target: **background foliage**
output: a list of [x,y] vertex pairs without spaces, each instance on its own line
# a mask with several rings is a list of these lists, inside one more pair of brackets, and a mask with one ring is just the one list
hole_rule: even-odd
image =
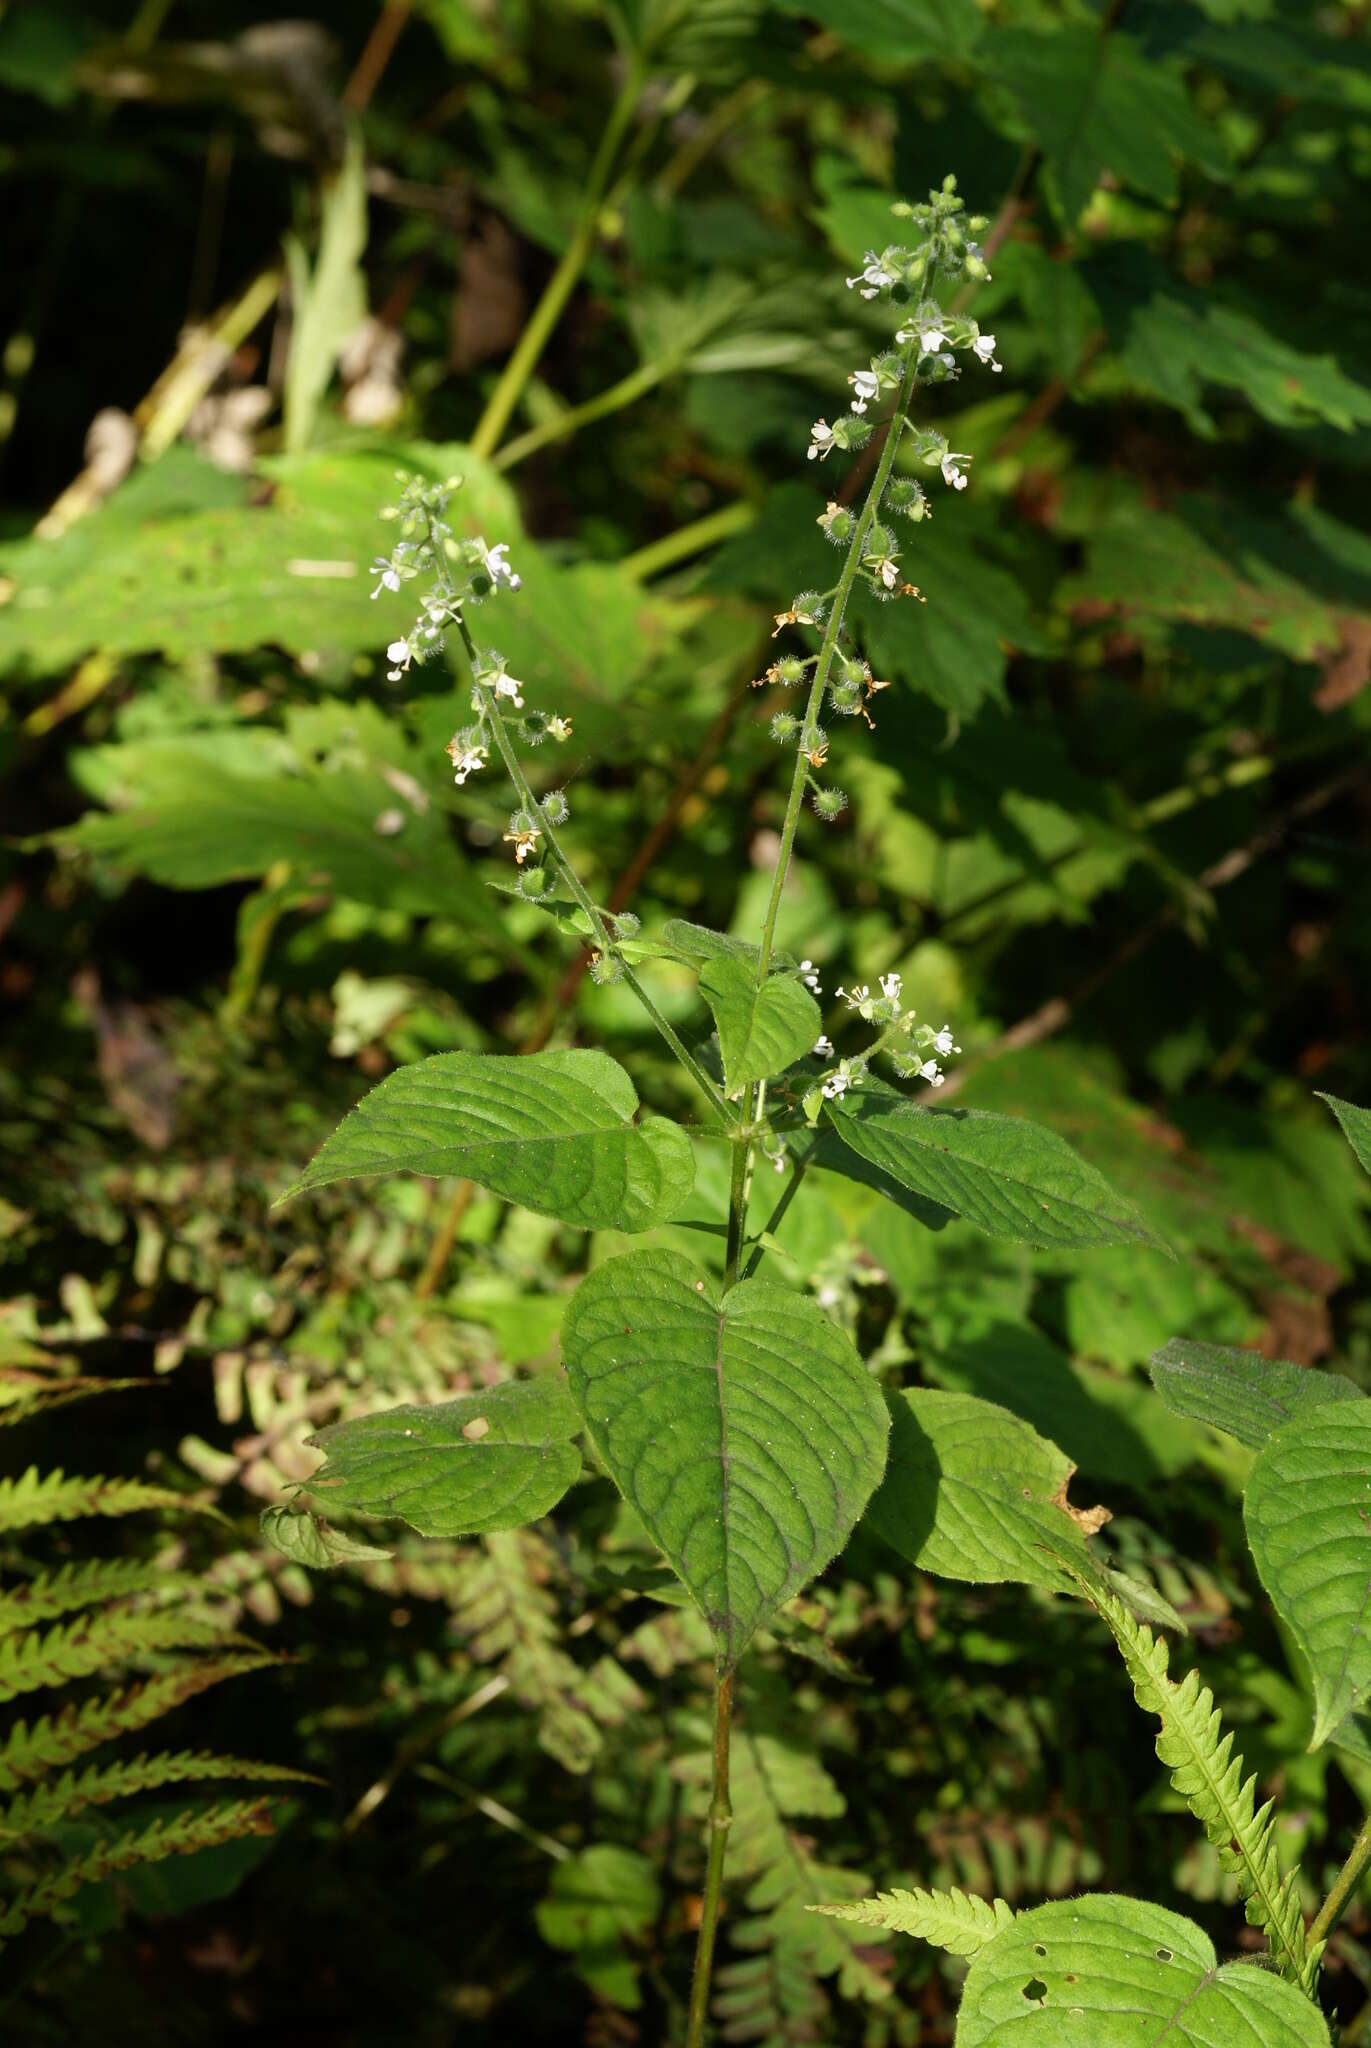
[[[498,617],[501,650],[536,700],[571,716],[572,837],[598,901],[751,932],[780,810],[761,674],[774,612],[822,574],[823,472],[801,453],[870,330],[841,277],[889,238],[889,202],[956,173],[997,247],[974,307],[1006,370],[947,392],[937,425],[975,458],[972,488],[915,532],[923,604],[872,610],[862,630],[890,690],[832,763],[854,802],[839,828],[807,822],[779,937],[837,981],[898,968],[924,1014],[956,1021],[963,1100],[1055,1127],[1182,1253],[1025,1251],[954,1224],[936,1235],[837,1177],[815,1175],[785,1218],[786,1274],[908,1383],[1001,1402],[1075,1461],[1074,1498],[1108,1502],[1113,1559],[1180,1609],[1249,1765],[1285,1797],[1279,1855],[1313,1889],[1338,1861],[1371,1779],[1355,1746],[1315,1753],[1293,1659],[1241,1544],[1243,1452],[1160,1405],[1148,1356],[1177,1334],[1337,1369],[1371,1391],[1371,1186],[1312,1091],[1370,1101],[1371,297],[1365,278],[1371,74],[1364,8],[1283,0],[698,0],[693,7],[354,0],[287,23],[239,0],[47,0],[0,13],[11,253],[4,277],[0,985],[8,1056],[0,1083],[0,1394],[11,1483],[4,1544],[5,1760],[35,1753],[48,1804],[0,1817],[5,1899],[82,1859],[94,1881],[0,1952],[0,1989],[16,2039],[239,2040],[266,2026],[328,2043],[660,2040],[677,2020],[700,1873],[708,1644],[607,1483],[588,1468],[554,1522],[458,1544],[407,1538],[312,1575],[257,1526],[320,1461],[304,1439],[344,1416],[481,1389],[549,1363],[586,1240],[452,1179],[343,1184],[270,1208],[337,1117],[394,1065],[428,1052],[603,1045],[654,1111],[695,1112],[622,990],[592,986],[574,940],[495,893],[507,802],[489,775],[452,789],[442,755],[456,700],[438,666],[386,682],[387,617],[365,574],[397,466],[467,475],[458,517],[512,544],[525,589]],[[1029,1907],[1091,1887],[1136,1892],[1199,1920],[1226,1954],[1246,1939],[1235,1881],[1182,1813],[1103,1630],[1043,1588],[948,1585],[865,1535],[758,1639],[744,1667],[719,2018],[733,2041],[949,2042],[963,1964],[805,1907],[896,1887],[953,1885]],[[1334,1938],[1323,1991],[1346,2021],[1371,1992],[1371,1901]],[[506,422],[499,379],[562,260],[570,290]],[[718,1265],[706,1153],[696,1209],[635,1242]],[[114,1762],[77,1797],[60,1682]],[[325,1782],[204,1790],[166,1757]],[[653,984],[678,1027],[703,1035],[689,974],[663,966]],[[590,1265],[630,1242],[597,1232]]]

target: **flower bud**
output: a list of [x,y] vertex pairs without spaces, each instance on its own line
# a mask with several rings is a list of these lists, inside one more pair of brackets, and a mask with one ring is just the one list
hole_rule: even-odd
[[540,807],[544,818],[554,827],[565,823],[570,815],[570,806],[563,791],[555,790],[542,797]]
[[526,836],[538,834],[540,827],[538,818],[527,808],[522,807],[510,814],[508,830],[511,835]]
[[610,921],[616,937],[623,939],[630,939],[636,936],[641,928],[640,918],[630,912],[623,912],[613,916]]
[[804,680],[808,665],[798,656],[783,656],[774,665],[774,677],[777,682],[786,686],[792,686]]
[[854,716],[862,707],[862,692],[859,686],[846,680],[831,683],[828,694],[830,703],[834,711],[844,716]]
[[538,901],[547,894],[549,882],[546,870],[541,867],[519,869],[517,876],[517,887],[519,895],[530,901]]
[[814,810],[820,819],[826,822],[834,822],[847,807],[847,796],[840,788],[825,788],[815,791],[813,798]]
[[779,744],[787,744],[793,741],[799,732],[801,723],[799,718],[788,712],[779,712],[770,721],[770,732],[773,739]]
[[615,955],[597,954],[592,961],[590,968],[590,975],[593,982],[600,986],[612,986],[621,980],[623,975],[623,964]]

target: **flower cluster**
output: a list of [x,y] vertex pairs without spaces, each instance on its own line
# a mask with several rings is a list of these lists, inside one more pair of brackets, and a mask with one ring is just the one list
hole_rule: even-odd
[[[937,1028],[916,1022],[916,1011],[903,1008],[902,975],[893,971],[879,977],[875,992],[866,982],[849,989],[839,986],[834,993],[852,1012],[879,1029],[880,1037],[861,1055],[843,1058],[823,1074],[805,1097],[805,1110],[812,1123],[823,1100],[839,1100],[861,1085],[876,1054],[888,1053],[897,1074],[903,1079],[919,1079],[937,1089],[946,1081],[940,1062],[961,1051],[948,1024]],[[825,1033],[814,1043],[813,1055],[830,1060],[836,1048]],[[811,961],[801,962],[801,979],[817,994],[820,988]]]
[[922,204],[899,203],[891,210],[919,231],[915,243],[867,251],[860,271],[846,281],[863,299],[893,309],[893,344],[848,374],[849,411],[832,422],[821,416],[811,425],[807,458],[822,463],[836,450],[853,454],[869,444],[874,430],[869,414],[894,397],[874,489],[860,513],[841,502],[841,491],[816,519],[827,540],[847,553],[847,562],[833,591],[803,591],[775,619],[775,632],[802,626],[824,633],[819,654],[808,658],[786,655],[771,664],[759,682],[786,686],[806,682],[810,695],[805,715],[780,711],[770,721],[773,738],[798,750],[797,771],[819,817],[834,820],[847,805],[843,791],[820,787],[810,772],[826,764],[829,744],[819,719],[825,708],[872,724],[868,700],[886,686],[850,646],[845,614],[849,596],[858,581],[879,601],[923,597],[901,568],[901,539],[891,520],[920,524],[932,512],[924,488],[914,476],[893,473],[898,458],[911,467],[936,470],[947,489],[965,491],[971,454],[955,449],[937,428],[915,426],[905,410],[916,386],[955,380],[960,352],[998,373],[994,334],[983,334],[976,320],[943,310],[936,293],[945,286],[990,277],[977,236],[989,223],[981,216],[966,217],[951,177]]
[[[509,673],[504,657],[492,648],[482,652],[473,647],[465,622],[467,609],[501,592],[518,592],[522,581],[510,561],[507,541],[489,545],[483,536],[457,538],[447,518],[448,502],[462,481],[454,476],[440,484],[402,475],[398,500],[380,515],[399,524],[399,535],[388,556],[378,556],[371,565],[373,601],[385,593],[398,594],[415,579],[426,579],[414,626],[387,646],[388,680],[399,683],[412,667],[442,653],[451,632],[459,633],[472,663],[474,722],[456,731],[446,747],[458,786],[487,765],[497,720],[502,721],[504,703],[517,712],[524,710],[524,684]],[[562,742],[571,736],[571,720],[530,710],[517,725],[530,746],[549,738]],[[505,838],[512,843],[520,867],[536,851],[543,823],[517,813]]]

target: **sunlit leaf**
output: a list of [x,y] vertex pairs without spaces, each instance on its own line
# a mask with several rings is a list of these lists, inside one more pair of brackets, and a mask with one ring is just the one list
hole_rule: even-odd
[[811,1049],[822,1028],[822,1016],[816,1001],[797,978],[773,973],[759,988],[752,965],[734,956],[724,954],[705,965],[698,984],[715,1018],[727,1092],[732,1094],[750,1083],[779,1075]]
[[1153,1355],[1151,1376],[1159,1394],[1173,1412],[1207,1423],[1252,1448],[1258,1449],[1294,1417],[1324,1405],[1365,1399],[1358,1387],[1341,1375],[1264,1358],[1259,1353],[1176,1338]]
[[731,1668],[757,1628],[822,1569],[842,1546],[865,1506],[884,1465],[888,1418],[879,1391],[846,1337],[811,1300],[780,1286],[749,1280],[720,1297],[716,1282],[689,1260],[668,1251],[642,1251],[601,1264],[578,1288],[563,1326],[563,1348],[571,1391],[605,1466],[690,1591],[710,1627],[721,1663]]
[[581,1421],[560,1379],[548,1377],[507,1383],[445,1403],[421,1406],[407,1404],[320,1430],[309,1442],[327,1453],[327,1461],[308,1483],[325,1512],[334,1503],[348,1512],[400,1519],[430,1538],[447,1538],[516,1527],[548,1513],[576,1478],[582,1461],[573,1441]]
[[465,1175],[511,1201],[584,1228],[646,1229],[678,1210],[694,1182],[690,1141],[679,1127],[653,1115],[634,1123],[639,1101],[628,1074],[603,1052],[559,1049],[521,1057],[464,1053],[439,1054],[398,1070],[373,1089],[325,1142],[288,1194],[360,1175],[405,1171],[428,1175]]

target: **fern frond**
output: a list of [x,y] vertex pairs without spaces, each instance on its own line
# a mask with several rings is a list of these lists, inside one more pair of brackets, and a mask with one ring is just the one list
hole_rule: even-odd
[[36,1373],[0,1371],[0,1427],[11,1426],[53,1409],[110,1392],[150,1384],[139,1379],[100,1379],[85,1377],[58,1379]]
[[248,1834],[272,1834],[268,1799],[260,1797],[183,1813],[97,1844],[81,1856],[48,1874],[0,1908],[0,1944],[18,1934],[32,1919],[53,1916],[80,1889],[127,1868],[209,1848]]
[[15,1721],[0,1746],[0,1792],[7,1793],[39,1779],[113,1738],[136,1732],[220,1681],[274,1665],[278,1660],[264,1650],[237,1650],[224,1655],[183,1661],[127,1690],[65,1707],[55,1715],[45,1715],[33,1722]]
[[174,1573],[149,1560],[116,1558],[89,1560],[44,1573],[0,1593],[0,1635],[37,1624],[98,1602],[124,1599],[147,1590],[180,1591],[195,1582],[189,1575]]
[[1217,1852],[1221,1868],[1236,1878],[1249,1923],[1262,1929],[1281,1974],[1312,1994],[1323,1946],[1310,1950],[1293,1870],[1282,1877],[1272,1827],[1272,1802],[1256,1807],[1256,1774],[1245,1777],[1242,1757],[1234,1753],[1234,1734],[1224,1731],[1212,1692],[1192,1669],[1178,1684],[1169,1674],[1169,1646],[1133,1617],[1121,1601],[1082,1574],[1076,1580],[1110,1629],[1121,1652],[1139,1705],[1162,1723],[1156,1741],[1157,1756],[1169,1769],[1172,1783],[1201,1824]]
[[139,1610],[115,1607],[44,1632],[33,1632],[0,1639],[0,1704],[45,1687],[59,1686],[150,1652],[186,1648],[208,1648],[226,1640],[221,1622],[179,1610]]
[[181,1752],[148,1754],[76,1772],[68,1771],[0,1809],[0,1842],[21,1840],[89,1805],[100,1804],[175,1783],[233,1778],[263,1781],[323,1782],[313,1775],[286,1766],[209,1753]]
[[176,1508],[183,1511],[194,1508],[196,1503],[183,1494],[130,1479],[80,1475],[68,1476],[58,1469],[43,1475],[35,1465],[15,1480],[0,1480],[0,1534],[56,1522],[74,1520],[93,1515],[113,1517],[152,1508]]
[[914,1936],[954,1954],[970,1957],[1014,1921],[1014,1910],[1001,1898],[989,1902],[956,1890],[927,1890],[917,1887],[911,1890],[895,1890],[856,1902],[814,1905],[808,1910],[845,1920]]

